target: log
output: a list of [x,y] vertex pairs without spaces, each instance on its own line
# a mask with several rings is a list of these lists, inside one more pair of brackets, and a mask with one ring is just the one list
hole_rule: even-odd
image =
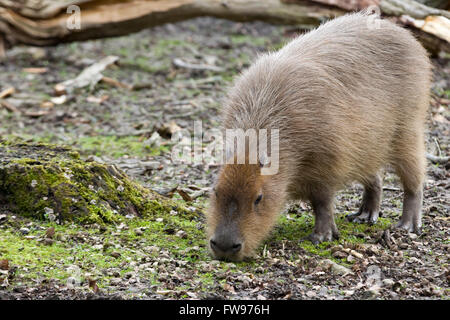
[[197,215],[173,201],[143,187],[129,178],[126,174],[112,165],[82,160],[77,152],[67,147],[44,144],[33,144],[21,142],[8,142],[0,140],[0,212],[10,212],[18,215],[58,222],[73,221],[84,223],[107,223],[118,222],[126,216],[147,217],[152,217],[168,214],[174,209],[188,216]]
[[[304,29],[311,29],[324,21],[347,12],[374,6],[385,16],[397,17],[396,21],[415,30],[419,36],[424,35],[427,43],[431,43],[433,51],[448,50],[450,34],[450,14],[447,10],[431,7],[413,0],[244,0],[39,0],[24,0],[18,1],[0,0],[0,54],[3,47],[20,43],[39,46],[44,46],[67,42],[123,35],[166,23],[179,21],[201,16],[209,16],[243,22],[248,21],[261,20],[271,23],[293,24]],[[421,0],[427,3],[432,0]]]

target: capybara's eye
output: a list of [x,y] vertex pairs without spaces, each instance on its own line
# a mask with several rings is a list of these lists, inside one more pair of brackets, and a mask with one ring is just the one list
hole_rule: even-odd
[[260,202],[262,198],[262,194],[260,195],[259,195],[255,201],[255,205],[259,204],[259,202]]

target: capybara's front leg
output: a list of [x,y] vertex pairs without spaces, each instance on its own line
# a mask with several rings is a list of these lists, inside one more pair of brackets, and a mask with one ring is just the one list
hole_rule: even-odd
[[401,228],[413,233],[420,234],[421,232],[421,215],[423,192],[421,188],[415,192],[405,190],[404,194],[403,211],[400,221],[396,225],[397,228]]
[[339,238],[339,233],[336,225],[334,219],[334,211],[333,207],[334,193],[324,190],[322,190],[317,192],[311,196],[311,203],[314,211],[315,217],[315,226],[313,232],[309,235],[307,239],[311,241],[314,245],[324,241],[331,241]]
[[382,179],[377,173],[373,178],[364,184],[364,190],[362,202],[361,206],[358,212],[347,215],[347,219],[352,222],[374,224],[377,220],[379,216],[382,188]]

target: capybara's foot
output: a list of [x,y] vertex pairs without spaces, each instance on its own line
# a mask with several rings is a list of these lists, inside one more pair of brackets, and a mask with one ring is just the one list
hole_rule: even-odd
[[322,242],[329,241],[338,240],[339,238],[339,233],[336,228],[336,230],[330,229],[329,231],[325,232],[321,232],[321,233],[314,231],[303,240],[308,240],[312,242],[315,246],[316,245]]
[[423,195],[421,187],[419,190],[415,192],[405,191],[404,196],[403,211],[402,216],[399,222],[395,226],[396,228],[400,228],[412,233],[421,234],[421,215],[422,201]]
[[375,224],[379,216],[380,205],[381,199],[382,181],[380,175],[376,173],[370,181],[370,182],[365,184],[362,202],[361,206],[358,212],[347,215],[347,219],[352,222]]
[[361,210],[355,213],[352,213],[346,216],[347,220],[351,222],[362,223],[375,224],[379,216],[379,211],[377,210],[371,210],[363,211]]
[[419,235],[422,233],[421,228],[421,226],[416,224],[416,223],[409,221],[404,222],[402,220],[396,224],[395,227],[396,228],[404,229],[405,230],[411,233],[415,233],[415,234]]

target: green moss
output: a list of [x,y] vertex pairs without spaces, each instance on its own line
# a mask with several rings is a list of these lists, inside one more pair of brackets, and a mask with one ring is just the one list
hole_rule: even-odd
[[387,218],[379,218],[376,224],[372,225],[355,223],[347,221],[344,214],[337,214],[335,218],[336,224],[340,233],[340,239],[330,242],[325,242],[315,245],[309,241],[304,239],[313,231],[314,223],[313,213],[307,212],[299,216],[290,216],[289,220],[285,214],[281,216],[277,225],[270,238],[265,241],[262,247],[265,245],[269,246],[280,241],[286,240],[291,242],[295,242],[299,247],[312,254],[332,259],[337,261],[340,259],[334,259],[331,255],[331,247],[338,245],[354,245],[360,243],[365,243],[364,238],[360,235],[373,235],[379,231],[387,229],[393,222]]
[[100,136],[82,137],[76,140],[76,146],[86,154],[94,154],[98,156],[109,156],[114,158],[118,158],[127,155],[138,156],[142,157],[150,155],[153,156],[165,151],[165,147],[149,148],[151,147],[145,145],[139,137],[133,136],[118,137],[114,136]]
[[[14,212],[20,215],[42,219],[52,216],[59,221],[64,220],[76,220],[88,223],[107,223],[120,221],[124,215],[153,216],[170,212],[174,208],[191,216],[196,214],[187,211],[180,205],[171,200],[164,199],[153,192],[132,181],[122,172],[111,166],[94,162],[85,162],[79,158],[78,153],[68,148],[44,144],[20,144],[0,142],[1,151],[0,172],[0,200]],[[30,158],[23,156],[31,154]]]
[[231,38],[231,42],[236,45],[245,44],[249,44],[249,43],[255,46],[263,46],[268,42],[267,38],[263,37],[258,37],[243,35],[233,35],[229,38]]

